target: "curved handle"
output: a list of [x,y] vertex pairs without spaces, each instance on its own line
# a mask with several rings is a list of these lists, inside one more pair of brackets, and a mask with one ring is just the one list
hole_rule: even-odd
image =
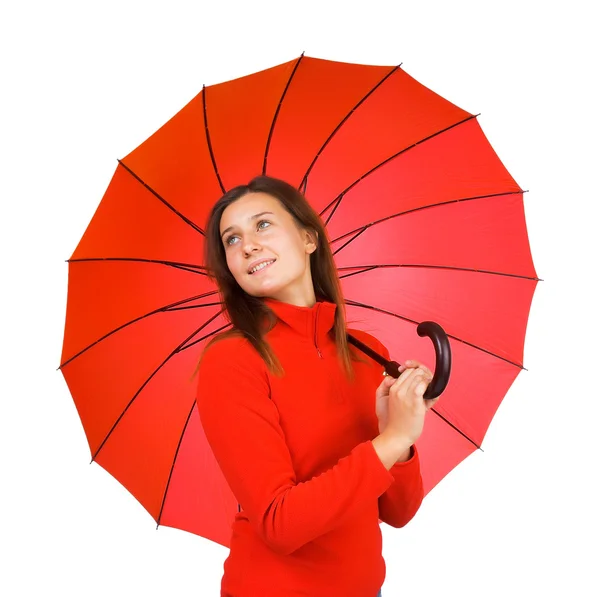
[[417,328],[418,335],[422,337],[427,336],[433,341],[436,357],[436,363],[434,375],[423,396],[426,400],[438,397],[445,389],[449,380],[451,369],[451,351],[448,338],[442,327],[437,323],[430,321],[426,321],[419,324]]
[[[451,368],[451,351],[448,338],[442,327],[437,323],[430,321],[421,322],[417,327],[417,332],[421,337],[428,336],[433,342],[436,355],[436,364],[433,378],[424,394],[424,399],[430,399],[438,397],[445,389],[449,380]],[[397,377],[400,364],[395,361],[389,361],[380,355],[375,351],[349,334],[348,335],[348,341],[353,344],[383,366],[387,374],[393,377]]]

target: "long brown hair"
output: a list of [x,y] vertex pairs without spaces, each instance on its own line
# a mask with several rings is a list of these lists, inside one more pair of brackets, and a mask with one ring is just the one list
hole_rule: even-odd
[[284,373],[280,363],[264,336],[275,325],[276,317],[261,298],[250,295],[241,288],[229,270],[220,233],[220,223],[223,212],[233,202],[250,193],[266,193],[277,199],[292,216],[298,228],[316,236],[317,248],[310,256],[311,275],[316,300],[333,302],[337,306],[334,325],[329,334],[335,342],[341,364],[349,380],[355,378],[351,360],[365,360],[348,342],[344,302],[339,278],[325,227],[320,217],[300,191],[286,181],[264,175],[253,178],[248,184],[238,186],[225,193],[214,205],[209,215],[205,231],[204,262],[208,275],[217,285],[225,310],[224,315],[234,325],[231,329],[213,338],[204,349],[212,343],[233,335],[245,337],[259,353],[272,373],[280,376]]

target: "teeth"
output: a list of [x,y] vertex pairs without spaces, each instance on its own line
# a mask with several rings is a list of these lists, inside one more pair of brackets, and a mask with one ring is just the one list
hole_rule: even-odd
[[274,260],[271,261],[265,262],[264,262],[253,268],[250,271],[251,274],[262,269],[267,266],[274,262]]

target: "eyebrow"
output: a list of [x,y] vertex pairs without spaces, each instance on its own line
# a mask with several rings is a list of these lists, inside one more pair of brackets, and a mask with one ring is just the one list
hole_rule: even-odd
[[[274,215],[273,212],[265,211],[254,215],[248,218],[248,222],[254,220],[263,215],[268,214]],[[221,233],[221,239],[228,232],[234,228],[236,226],[230,226]]]

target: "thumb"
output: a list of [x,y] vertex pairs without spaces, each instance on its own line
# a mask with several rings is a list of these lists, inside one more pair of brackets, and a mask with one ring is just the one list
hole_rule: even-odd
[[385,376],[378,387],[375,394],[379,397],[380,396],[387,395],[389,389],[393,384],[395,380],[392,376]]

